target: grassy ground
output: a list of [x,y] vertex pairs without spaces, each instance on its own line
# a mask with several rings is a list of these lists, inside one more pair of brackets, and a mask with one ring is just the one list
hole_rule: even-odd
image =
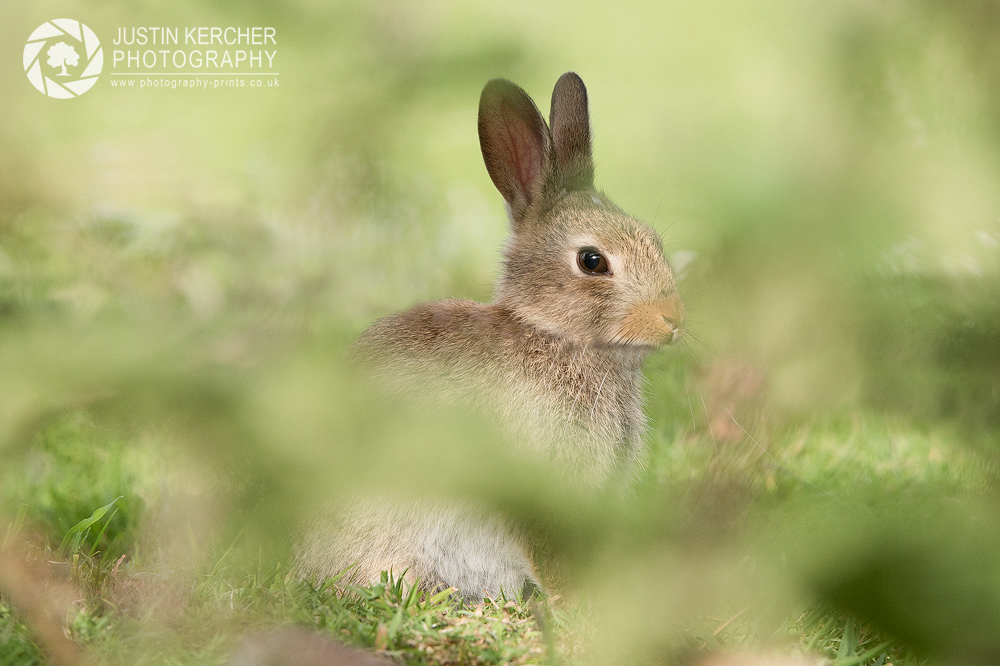
[[[5,543],[10,552],[26,534],[34,534],[32,557],[56,562],[57,576],[72,581],[74,593],[64,612],[64,625],[72,640],[100,663],[222,664],[246,634],[294,624],[407,663],[579,663],[589,661],[595,621],[594,601],[578,591],[529,604],[499,598],[474,607],[456,606],[445,594],[425,595],[388,576],[376,586],[336,588],[331,581],[301,581],[282,563],[254,568],[219,542],[201,553],[193,535],[188,559],[164,558],[150,539],[151,523],[177,490],[177,460],[142,435],[125,436],[97,426],[86,413],[74,413],[41,430],[23,461],[4,468],[3,500],[9,508],[21,506],[19,524],[10,526]],[[756,419],[745,434],[713,419],[713,404],[701,401],[711,379],[703,370],[664,354],[651,363],[652,457],[641,488],[665,487],[680,514],[681,543],[694,543],[708,524],[712,539],[725,542],[763,512],[788,510],[803,498],[818,494],[851,496],[859,487],[877,487],[899,493],[930,485],[937,493],[957,497],[988,485],[988,467],[973,454],[954,445],[946,430],[922,430],[896,418],[851,412],[825,419]],[[716,607],[686,617],[663,649],[647,654],[650,663],[688,659],[704,650],[773,650],[843,664],[925,663],[907,644],[886,637],[850,615],[839,614],[820,600],[802,596],[788,613],[777,618],[765,595],[739,608]],[[0,607],[2,664],[45,664],[34,633],[8,601]],[[733,403],[725,407],[752,417],[751,408]]]

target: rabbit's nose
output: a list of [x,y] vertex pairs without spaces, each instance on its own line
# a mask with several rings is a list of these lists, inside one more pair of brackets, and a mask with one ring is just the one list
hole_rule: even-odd
[[674,292],[663,297],[634,304],[630,306],[618,332],[617,337],[652,346],[677,342],[683,329],[685,314],[684,307],[678,295]]
[[679,323],[676,319],[665,314],[660,315],[670,331],[668,336],[665,341],[666,344],[672,344],[678,342],[683,335],[684,331],[683,332],[682,322]]
[[683,333],[684,326],[686,315],[685,309],[678,292],[673,292],[659,301],[659,307],[661,318],[666,325],[670,332],[665,341],[668,344],[678,342]]

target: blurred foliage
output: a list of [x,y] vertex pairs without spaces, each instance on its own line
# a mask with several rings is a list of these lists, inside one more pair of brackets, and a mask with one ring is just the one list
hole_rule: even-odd
[[[470,659],[466,646],[487,663],[536,659],[539,648],[599,663],[666,663],[709,649],[782,649],[827,657],[837,663],[990,663],[1000,658],[996,459],[1000,422],[1000,6],[990,0],[845,2],[515,3],[129,2],[45,1],[0,6],[0,62],[17,63],[30,30],[56,16],[78,17],[108,42],[119,25],[274,25],[278,30],[281,86],[269,91],[120,90],[104,78],[82,98],[65,102],[39,96],[16,65],[0,69],[0,528],[67,562],[66,573],[83,591],[67,610],[70,635],[109,663],[218,663],[246,627],[296,623],[372,648],[385,624],[388,648],[416,663]],[[488,300],[505,232],[503,206],[481,163],[475,126],[479,90],[490,77],[506,76],[526,88],[545,114],[552,83],[566,69],[580,72],[590,91],[598,182],[616,202],[664,232],[690,313],[690,342],[656,354],[648,364],[651,460],[632,492],[595,496],[567,486],[557,472],[508,457],[502,438],[470,414],[437,415],[368,395],[341,362],[342,349],[375,317],[445,295]],[[552,604],[549,630],[502,603],[476,613],[440,601],[412,612],[394,582],[341,595],[287,575],[296,533],[330,499],[373,489],[470,497],[506,513],[537,535],[564,605]],[[0,600],[0,663],[39,663],[31,632]],[[120,497],[71,553],[53,553],[73,526]],[[442,621],[460,640],[423,628]]]
[[963,426],[967,443],[979,443],[983,438],[995,448],[1000,434],[1000,281],[976,276],[949,278],[938,275],[917,275],[904,279],[892,274],[881,279],[864,317],[866,326],[858,343],[868,374],[864,397],[872,404],[910,413],[924,419],[947,419],[956,421]]
[[[101,531],[104,521],[78,546],[89,551],[100,551],[104,557],[117,558],[129,550],[138,537],[137,530],[145,518],[146,503],[138,494],[151,481],[147,463],[152,457],[148,451],[143,453],[135,450],[134,442],[126,442],[100,435],[82,414],[71,414],[41,431],[21,464],[3,469],[4,502],[10,503],[13,499],[24,504],[26,523],[54,546],[59,544],[70,529],[92,515],[94,509],[120,498],[113,516],[109,517],[106,530]],[[4,513],[11,516],[17,514],[17,507],[8,505]]]

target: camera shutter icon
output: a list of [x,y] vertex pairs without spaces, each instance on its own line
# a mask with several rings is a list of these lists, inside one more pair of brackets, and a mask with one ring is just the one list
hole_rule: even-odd
[[32,32],[26,43],[23,54],[23,64],[28,79],[35,88],[47,96],[60,99],[71,99],[84,93],[95,84],[103,68],[103,49],[95,33],[87,26],[74,19],[59,18],[45,23]]

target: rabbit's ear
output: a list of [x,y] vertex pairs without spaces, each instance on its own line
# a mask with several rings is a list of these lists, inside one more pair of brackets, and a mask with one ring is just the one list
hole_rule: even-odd
[[535,197],[540,196],[549,173],[550,134],[544,119],[531,99],[520,87],[505,79],[492,79],[483,89],[479,105],[478,128],[481,147],[486,167],[493,182],[509,205],[514,222],[519,221]]
[[550,115],[550,120],[556,161],[562,174],[563,185],[568,191],[593,188],[594,169],[593,164],[587,94],[584,84],[580,77],[572,72],[567,72],[560,77],[553,90]]

